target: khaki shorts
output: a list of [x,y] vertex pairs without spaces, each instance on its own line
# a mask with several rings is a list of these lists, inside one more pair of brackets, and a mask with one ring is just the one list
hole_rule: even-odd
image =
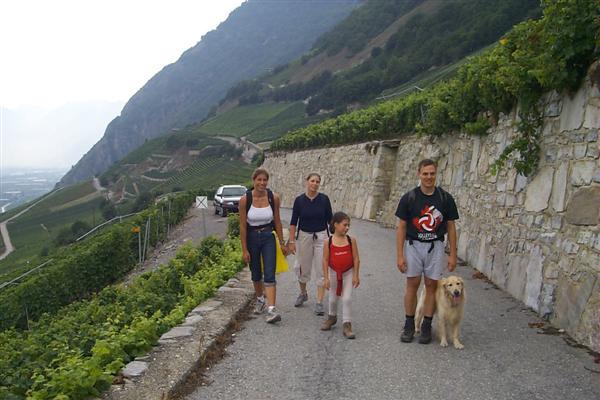
[[[415,277],[423,275],[433,280],[440,280],[448,262],[445,250],[444,242],[440,241],[428,242],[420,242],[414,239],[410,245],[409,240],[405,240],[404,255],[407,266],[406,277]],[[433,243],[433,248],[431,247]]]
[[294,268],[300,283],[309,283],[313,269],[317,287],[323,287],[323,274],[322,265],[324,240],[328,237],[326,230],[314,233],[310,233],[300,230],[296,243],[296,260]]

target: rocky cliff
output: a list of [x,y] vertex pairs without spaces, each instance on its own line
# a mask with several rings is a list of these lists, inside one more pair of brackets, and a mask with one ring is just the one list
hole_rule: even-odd
[[172,129],[202,120],[210,108],[223,97],[229,87],[240,80],[252,77],[280,64],[287,62],[309,50],[315,39],[342,19],[354,8],[360,4],[360,0],[339,1],[269,1],[249,0],[231,13],[228,19],[219,25],[217,29],[206,34],[198,44],[184,53],[177,62],[167,66],[158,73],[127,102],[120,115],[109,124],[104,135],[63,178],[59,184],[63,185],[76,182],[105,171],[109,166],[143,143],[145,139],[168,133]]

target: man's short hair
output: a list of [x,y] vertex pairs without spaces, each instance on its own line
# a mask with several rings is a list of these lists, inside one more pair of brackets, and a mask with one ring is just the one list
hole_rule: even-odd
[[421,171],[422,168],[426,166],[433,165],[437,171],[437,162],[431,159],[424,159],[420,161],[418,165],[418,171]]

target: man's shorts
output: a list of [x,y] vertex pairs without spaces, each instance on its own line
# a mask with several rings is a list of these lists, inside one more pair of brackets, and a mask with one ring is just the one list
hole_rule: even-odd
[[404,255],[407,266],[406,277],[415,277],[423,275],[433,280],[440,280],[442,276],[443,272],[447,265],[447,257],[445,250],[444,242],[440,241],[426,242],[422,242],[415,240],[410,241],[406,239],[404,249]]

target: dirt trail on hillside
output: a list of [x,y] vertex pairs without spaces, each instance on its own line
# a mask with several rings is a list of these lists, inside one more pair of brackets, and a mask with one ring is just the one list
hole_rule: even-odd
[[160,266],[168,263],[170,259],[174,257],[178,249],[185,243],[190,242],[195,245],[198,245],[204,237],[204,226],[206,226],[206,234],[224,238],[226,234],[227,224],[227,219],[215,214],[211,202],[209,202],[209,208],[204,210],[191,207],[183,221],[177,226],[171,228],[168,240],[161,244],[148,254],[146,261],[140,267],[139,265],[127,275],[124,281],[128,283],[132,282],[134,278],[143,273],[154,270]]

